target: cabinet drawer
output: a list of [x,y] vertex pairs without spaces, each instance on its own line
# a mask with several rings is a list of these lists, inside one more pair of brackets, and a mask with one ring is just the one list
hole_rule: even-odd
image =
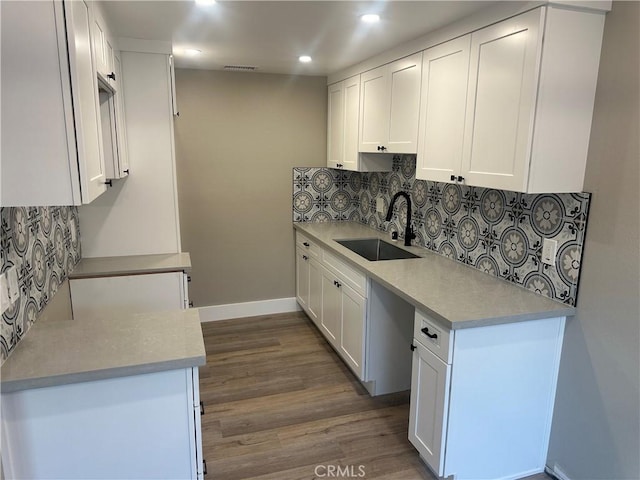
[[422,312],[416,310],[414,324],[414,338],[421,343],[428,349],[446,363],[451,364],[451,360],[452,351],[451,344],[453,340],[453,336],[450,331],[432,320]]
[[348,285],[365,298],[367,297],[366,286],[366,276],[362,273],[354,269],[327,252],[325,250],[323,256],[323,262],[324,266],[342,279]]
[[304,235],[296,231],[296,245],[304,251],[308,252],[309,255],[314,258],[320,260],[322,250],[320,248],[317,244],[310,240]]

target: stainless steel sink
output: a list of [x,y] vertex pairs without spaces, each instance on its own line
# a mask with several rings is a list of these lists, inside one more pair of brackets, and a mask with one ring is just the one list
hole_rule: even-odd
[[397,247],[394,245],[377,238],[369,238],[367,239],[341,240],[334,240],[338,243],[368,260],[373,261],[390,260],[401,259],[420,258],[419,256]]

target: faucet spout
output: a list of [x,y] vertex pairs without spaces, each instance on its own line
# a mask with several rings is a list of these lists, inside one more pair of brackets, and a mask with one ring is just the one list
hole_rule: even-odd
[[411,225],[412,205],[410,196],[407,192],[399,191],[394,196],[389,206],[388,211],[386,217],[386,221],[390,221],[393,213],[393,207],[397,199],[401,196],[406,199],[407,207],[407,215],[405,231],[405,237],[404,246],[411,246],[411,240],[417,237],[416,236]]

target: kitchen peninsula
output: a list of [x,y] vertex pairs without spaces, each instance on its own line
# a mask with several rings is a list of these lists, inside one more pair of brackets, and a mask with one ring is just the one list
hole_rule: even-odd
[[202,478],[202,464],[198,367],[205,364],[205,349],[197,310],[114,315],[106,311],[102,316],[69,320],[37,322],[2,367],[3,467],[8,478]]

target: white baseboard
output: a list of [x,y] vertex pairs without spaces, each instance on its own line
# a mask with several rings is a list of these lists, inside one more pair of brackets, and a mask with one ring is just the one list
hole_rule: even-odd
[[294,297],[284,298],[233,304],[218,305],[203,307],[199,307],[200,317],[201,322],[206,322],[230,319],[272,314],[292,312],[301,310]]
[[553,477],[554,478],[560,480],[570,480],[570,479],[567,475],[557,463],[555,463],[552,467],[546,466],[545,471],[547,473]]

